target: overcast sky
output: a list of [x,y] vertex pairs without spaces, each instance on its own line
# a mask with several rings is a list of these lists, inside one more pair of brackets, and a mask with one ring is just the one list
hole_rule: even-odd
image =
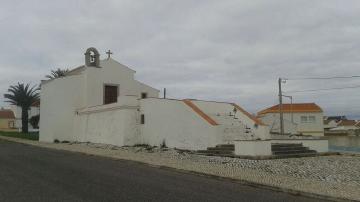
[[[0,106],[6,106],[2,94],[6,92],[9,85],[19,82],[30,82],[35,85],[54,68],[72,68],[84,63],[84,53],[87,47],[97,47],[103,59],[108,48],[114,52],[113,58],[137,71],[135,78],[159,89],[167,88],[169,98],[192,98],[236,102],[252,113],[277,103],[277,77],[289,78],[360,75],[360,0],[321,1],[269,0],[258,1],[254,0],[195,0],[145,0],[141,1],[131,0],[98,1],[92,0],[30,1],[0,0],[0,45]],[[315,102],[323,108],[326,114],[360,115],[360,88],[342,90],[305,93],[292,93],[295,102]],[[288,81],[284,86],[284,91],[353,86],[360,85],[360,78],[353,79]]]

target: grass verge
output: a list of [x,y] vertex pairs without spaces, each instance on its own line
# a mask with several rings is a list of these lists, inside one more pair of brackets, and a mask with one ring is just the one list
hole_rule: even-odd
[[8,132],[0,131],[0,135],[2,136],[18,138],[32,140],[37,140],[35,141],[39,140],[39,133],[37,132],[24,133],[18,132]]

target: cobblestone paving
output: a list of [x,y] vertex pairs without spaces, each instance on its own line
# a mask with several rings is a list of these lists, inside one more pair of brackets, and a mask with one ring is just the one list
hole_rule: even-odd
[[163,166],[190,171],[229,178],[276,187],[288,190],[292,190],[333,197],[356,200],[360,200],[360,156],[342,155],[284,159],[266,160],[254,160],[233,158],[206,156],[197,155],[193,153],[179,151],[171,149],[162,150],[157,148],[131,147],[118,147],[109,145],[78,143],[68,143],[56,144],[42,143],[24,140],[15,140],[19,142],[50,148],[80,152],[88,154],[103,156],[119,159],[132,160],[150,164],[157,166]]

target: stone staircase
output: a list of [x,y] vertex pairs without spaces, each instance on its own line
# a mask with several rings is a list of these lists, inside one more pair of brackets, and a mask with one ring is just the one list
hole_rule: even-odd
[[[272,158],[286,158],[307,157],[315,156],[317,155],[317,151],[313,150],[311,150],[307,147],[303,147],[302,143],[298,144],[282,143],[272,143],[271,148],[273,156]],[[207,150],[199,150],[198,149],[197,154],[209,156],[235,157],[236,157],[234,153],[236,147],[232,144],[219,144],[221,145],[217,145],[214,147],[208,147]]]
[[312,150],[311,150],[307,147],[305,147],[301,144],[303,143],[298,144],[280,143],[273,143],[271,146],[272,154],[275,156],[283,158],[298,157],[316,156],[317,152],[318,151]]
[[233,144],[219,144],[221,145],[217,145],[214,147],[208,147],[207,150],[198,150],[197,153],[198,154],[210,156],[217,156],[230,157],[234,157],[234,153],[235,147]]

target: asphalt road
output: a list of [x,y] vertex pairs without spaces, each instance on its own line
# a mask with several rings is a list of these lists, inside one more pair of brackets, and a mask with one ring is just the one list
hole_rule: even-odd
[[47,149],[0,140],[0,201],[81,201],[207,201],[320,201],[317,199],[313,199],[239,184],[235,182],[173,171],[168,169],[161,169],[130,161],[115,160],[69,152]]

